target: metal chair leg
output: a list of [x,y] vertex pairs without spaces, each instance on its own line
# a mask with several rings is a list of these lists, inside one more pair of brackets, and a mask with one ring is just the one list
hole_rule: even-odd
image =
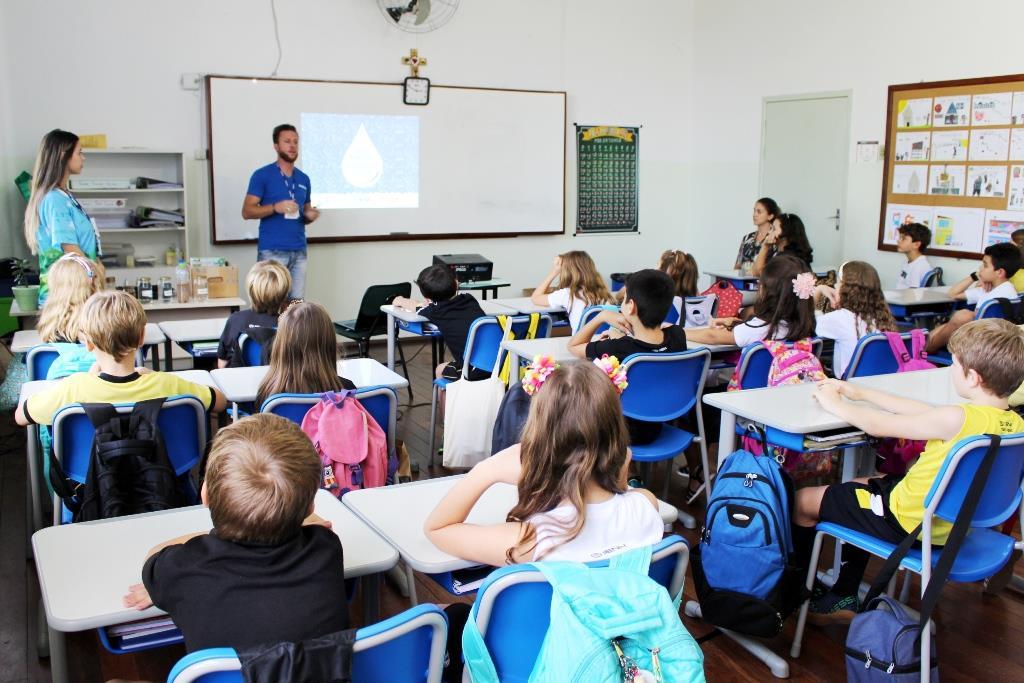
[[436,409],[438,397],[438,390],[437,386],[432,384],[431,397],[431,410],[429,436],[429,463],[432,468],[434,466],[436,450],[435,445],[436,413]]
[[[399,361],[402,367],[403,373],[409,383],[407,387],[408,390],[410,406],[413,404],[413,394],[412,385],[407,366],[402,345],[399,340],[396,340],[395,346],[399,356]],[[431,372],[433,372],[432,368]]]

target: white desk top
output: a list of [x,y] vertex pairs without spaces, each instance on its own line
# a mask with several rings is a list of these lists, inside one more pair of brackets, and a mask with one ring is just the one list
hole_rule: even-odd
[[534,313],[546,313],[565,312],[564,307],[558,306],[540,306],[533,303],[529,297],[514,297],[510,298],[497,298],[491,301],[495,303],[517,312],[525,314]]
[[[707,394],[703,398],[704,402],[738,416],[795,434],[804,434],[846,427],[848,423],[823,409],[812,394],[816,385],[809,383],[799,385]],[[948,367],[939,369],[857,378],[852,382],[934,405],[961,403],[953,389]]]
[[[403,484],[348,492],[341,501],[391,543],[412,568],[423,573],[437,574],[470,567],[476,565],[441,551],[426,538],[422,526],[428,515],[463,474]],[[498,484],[487,490],[471,511],[467,521],[476,524],[494,524],[504,522],[508,513],[517,501],[517,487],[507,484]],[[666,523],[675,522],[677,515],[677,509],[667,503],[659,502],[661,516]]]
[[[38,331],[34,329],[29,330],[19,330],[15,331],[10,350],[14,353],[21,353],[26,352],[33,347],[42,343]],[[145,327],[144,346],[148,346],[162,343],[167,339],[156,323],[147,323]]]
[[[201,505],[174,510],[135,515],[115,519],[50,527],[36,532],[32,540],[40,586],[49,624],[59,631],[78,631],[133,621],[163,614],[159,609],[151,608],[141,612],[123,607],[122,600],[130,585],[141,582],[141,570],[149,550],[162,541],[185,534],[208,530],[212,527],[209,510]],[[328,492],[321,490],[316,493],[315,512],[331,522],[344,547],[344,570],[346,579],[384,571],[397,564],[396,550]]]
[[[380,306],[380,310],[388,314],[401,321],[413,323],[429,323],[428,319],[415,312],[406,310],[389,304]],[[518,312],[514,309],[497,300],[483,300],[478,302],[486,315],[509,315]]]
[[568,347],[570,338],[566,336],[535,339],[509,340],[501,342],[501,347],[524,359],[531,360],[538,355],[544,355],[551,356],[555,362],[574,360],[576,357],[571,354]]
[[[268,371],[269,366],[255,366],[251,367],[214,369],[210,373],[216,385],[225,396],[228,401],[237,403],[255,401],[260,383]],[[396,389],[404,388],[409,385],[406,379],[375,360],[367,358],[337,360],[337,371],[339,375],[350,380],[359,388],[374,386],[386,386]]]
[[721,269],[717,270],[705,270],[704,273],[718,279],[738,280],[746,282],[755,282],[759,281],[759,276],[754,276],[749,274],[742,274],[741,271],[734,269]]
[[[248,304],[239,297],[212,298],[204,302],[197,302],[181,303],[173,302],[163,303],[159,302],[143,304],[143,309],[147,311],[172,310],[207,308],[239,308],[244,307]],[[38,317],[40,310],[24,312],[18,308],[16,301],[12,300],[10,310],[10,315],[16,317],[29,316]]]
[[890,290],[884,290],[884,297],[887,304],[904,306],[953,303],[957,300],[948,295],[950,287],[946,286],[941,287],[913,288]]
[[[26,382],[21,386],[19,397],[19,403],[29,397],[35,394],[55,386],[59,382],[63,380],[41,380]],[[210,373],[204,370],[185,370],[170,373],[192,382],[211,387],[218,387]]]
[[207,318],[205,319],[179,320],[163,321],[158,323],[159,327],[170,340],[176,342],[191,342],[219,340],[226,324],[227,318]]
[[496,287],[511,286],[511,281],[504,278],[491,278],[493,279],[481,281],[459,282],[459,288],[463,290],[476,290]]

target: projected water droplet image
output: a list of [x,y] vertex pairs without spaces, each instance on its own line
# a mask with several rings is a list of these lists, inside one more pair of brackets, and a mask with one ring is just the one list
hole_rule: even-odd
[[384,166],[383,159],[366,130],[365,126],[361,125],[343,156],[341,166],[343,176],[348,183],[355,187],[362,188],[370,188],[376,185],[381,178]]

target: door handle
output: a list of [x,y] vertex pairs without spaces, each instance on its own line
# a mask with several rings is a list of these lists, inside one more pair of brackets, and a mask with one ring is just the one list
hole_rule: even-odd
[[835,213],[836,214],[832,216],[826,217],[826,220],[831,220],[835,221],[835,228],[838,232],[840,229],[841,216],[839,207],[837,208]]

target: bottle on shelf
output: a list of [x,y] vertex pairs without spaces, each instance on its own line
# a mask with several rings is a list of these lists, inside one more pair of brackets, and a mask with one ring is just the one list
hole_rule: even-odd
[[194,300],[197,302],[206,302],[209,298],[208,278],[204,275],[197,275],[194,279]]
[[182,258],[178,263],[176,270],[176,282],[177,286],[176,291],[178,303],[189,303],[191,299],[191,279],[189,269]]

